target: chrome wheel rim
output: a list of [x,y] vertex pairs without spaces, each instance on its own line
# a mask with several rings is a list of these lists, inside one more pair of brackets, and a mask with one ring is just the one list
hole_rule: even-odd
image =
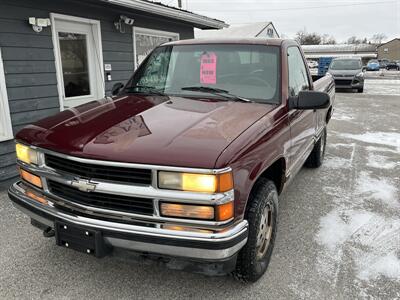
[[257,251],[257,259],[262,259],[265,255],[269,247],[271,241],[273,229],[273,225],[272,221],[273,215],[273,210],[271,205],[267,204],[263,211],[261,218],[257,239],[257,243],[256,247]]

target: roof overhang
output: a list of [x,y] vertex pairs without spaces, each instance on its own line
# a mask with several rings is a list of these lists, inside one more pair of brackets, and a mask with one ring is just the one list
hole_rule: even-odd
[[204,16],[187,11],[164,5],[157,3],[153,3],[149,1],[137,0],[99,0],[104,2],[137,10],[178,20],[191,23],[197,28],[204,29],[221,29],[230,26],[222,21],[214,19]]
[[371,58],[377,58],[377,54],[375,53],[354,53],[356,54],[350,53],[309,53],[305,53],[305,57],[307,58],[311,58],[330,57],[352,57]]

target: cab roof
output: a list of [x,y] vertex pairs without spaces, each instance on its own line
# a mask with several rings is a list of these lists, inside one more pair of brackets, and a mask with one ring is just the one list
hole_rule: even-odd
[[179,45],[193,45],[216,44],[247,44],[260,45],[277,46],[281,46],[283,42],[288,41],[288,42],[297,43],[292,40],[286,39],[281,39],[251,38],[212,38],[199,38],[197,39],[192,39],[182,40],[170,42],[163,44],[164,45],[172,46]]

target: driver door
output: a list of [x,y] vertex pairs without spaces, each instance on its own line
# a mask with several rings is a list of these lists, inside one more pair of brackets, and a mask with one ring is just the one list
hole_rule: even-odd
[[[316,120],[315,122],[316,114],[315,110],[306,110],[292,109],[289,113],[289,117],[291,138],[289,162],[294,173],[301,168],[314,143],[315,128]],[[296,46],[288,47],[288,56],[289,96],[292,97],[298,96],[298,93],[303,90],[309,90],[311,85],[310,84],[305,62],[299,48]]]

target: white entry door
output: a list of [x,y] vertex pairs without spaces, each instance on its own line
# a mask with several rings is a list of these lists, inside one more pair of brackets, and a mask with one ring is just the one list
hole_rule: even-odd
[[105,83],[103,73],[103,63],[100,30],[100,24],[98,21],[67,16],[62,15],[52,14],[53,26],[53,36],[55,52],[60,102],[61,108],[73,107],[91,101],[101,99],[105,93]]
[[135,60],[135,70],[153,49],[161,44],[171,41],[179,40],[179,34],[177,33],[148,29],[146,28],[134,27],[133,32],[133,37]]
[[13,134],[12,130],[10,114],[8,102],[7,92],[5,79],[5,75],[2,56],[0,47],[0,142],[11,139],[13,138]]

